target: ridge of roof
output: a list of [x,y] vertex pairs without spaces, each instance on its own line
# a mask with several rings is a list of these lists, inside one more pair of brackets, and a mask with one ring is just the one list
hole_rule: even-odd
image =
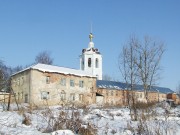
[[33,65],[20,71],[15,73],[16,74],[10,75],[13,76],[24,71],[31,69],[39,70],[43,72],[50,72],[57,73],[70,74],[80,76],[97,77],[95,76],[94,76],[91,74],[81,70],[71,68],[67,68],[58,66],[50,65],[38,63],[38,64]]

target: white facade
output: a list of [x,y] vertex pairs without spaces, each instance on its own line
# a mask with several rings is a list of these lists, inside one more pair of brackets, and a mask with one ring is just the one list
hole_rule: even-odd
[[94,48],[94,43],[92,41],[93,35],[91,34],[89,35],[90,41],[87,49],[83,49],[82,51],[82,55],[80,55],[80,69],[85,71],[93,75],[94,76],[96,76],[98,80],[102,80],[102,56],[98,50],[99,49]]

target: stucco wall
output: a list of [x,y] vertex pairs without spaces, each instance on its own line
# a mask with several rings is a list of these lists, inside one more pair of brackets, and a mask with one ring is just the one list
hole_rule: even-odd
[[[15,98],[13,97],[16,96],[17,101],[20,102],[29,102],[29,98],[30,86],[30,70],[26,70],[26,71],[19,73],[11,77],[11,86],[14,92],[14,95],[12,95],[11,99],[13,102]],[[26,96],[26,100],[25,98]]]
[[[62,104],[60,105],[67,104],[72,104],[74,103],[82,105],[85,104],[91,104],[95,102],[96,82],[96,78],[86,77],[77,76],[73,75],[68,75],[57,73],[53,73],[43,72],[36,70],[29,70],[31,71],[26,71],[22,73],[16,75],[12,77],[12,83],[13,89],[16,94],[16,98],[17,98],[19,102],[25,102],[25,95],[27,96],[28,94],[28,103],[39,106],[40,105],[55,105]],[[48,98],[46,99],[42,99],[42,93],[48,93]],[[65,77],[66,83],[64,87],[61,83],[61,79]],[[70,87],[70,80],[74,80],[74,87]],[[83,87],[79,87],[79,81],[83,81]],[[49,81],[47,84],[46,80],[48,76],[49,77]],[[62,100],[62,95],[64,95],[64,97]],[[74,96],[73,100],[72,101],[73,94]],[[21,78],[23,78],[22,81],[21,83]]]
[[123,90],[119,90],[109,89],[98,88],[97,91],[98,93],[104,96],[104,104],[107,105],[118,105],[123,106],[125,104],[126,100],[125,95]]

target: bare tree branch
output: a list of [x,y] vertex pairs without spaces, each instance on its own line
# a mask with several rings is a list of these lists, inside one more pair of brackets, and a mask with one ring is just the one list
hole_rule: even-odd
[[50,57],[50,52],[46,51],[42,51],[44,52],[41,52],[37,55],[35,59],[35,63],[39,63],[51,65],[53,64],[53,58]]
[[135,62],[138,68],[139,79],[141,80],[141,84],[143,85],[144,89],[145,96],[147,101],[148,101],[148,92],[151,88],[152,85],[155,85],[156,82],[159,74],[158,75],[160,68],[160,62],[163,54],[165,50],[164,48],[164,44],[163,43],[159,43],[156,41],[155,41],[148,37],[144,37],[144,39],[143,43],[139,43],[138,49],[137,47],[136,49],[138,58]]

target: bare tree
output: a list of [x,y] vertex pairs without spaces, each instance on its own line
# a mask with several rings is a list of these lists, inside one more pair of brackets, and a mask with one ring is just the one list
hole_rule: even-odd
[[[135,103],[136,105],[136,97],[134,92],[132,91],[135,90],[135,84],[136,84],[138,80],[137,79],[137,71],[138,71],[137,67],[135,63],[136,55],[136,50],[135,52],[138,42],[138,40],[134,37],[130,37],[130,38],[127,44],[125,45],[124,46],[122,52],[119,57],[119,68],[123,78],[126,83],[126,86],[129,91],[127,96],[127,100],[130,111],[131,117],[132,119],[137,120],[137,109]],[[132,110],[134,114],[134,117],[132,117]]]
[[12,67],[13,72],[18,72],[22,70],[23,70],[23,66],[19,65],[17,66],[13,68]]
[[143,42],[140,42],[137,38],[132,36],[133,37],[130,37],[129,41],[123,48],[122,53],[119,58],[119,68],[123,78],[127,85],[128,93],[127,97],[128,103],[130,109],[130,113],[132,110],[134,114],[134,117],[135,121],[137,117],[136,94],[135,96],[134,90],[136,90],[136,84],[140,84],[143,86],[145,98],[148,104],[148,93],[151,88],[151,86],[155,84],[159,78],[160,65],[160,61],[164,52],[164,45],[163,43],[152,40],[148,37],[144,38]]
[[180,94],[180,82],[176,88],[177,95],[178,94]]
[[141,43],[139,42],[136,48],[136,56],[137,54],[135,61],[136,66],[137,64],[138,70],[138,76],[141,84],[143,85],[145,97],[148,103],[148,92],[151,88],[151,86],[156,84],[158,79],[159,79],[160,75],[159,76],[160,66],[160,62],[163,54],[165,50],[164,47],[164,43],[153,40],[149,37],[144,37],[144,41]]
[[4,75],[2,69],[0,69],[0,92],[2,90],[4,82]]
[[103,76],[103,80],[112,81],[111,75],[110,77],[108,74],[104,74]]
[[53,64],[53,58],[50,57],[50,52],[46,51],[42,51],[44,52],[41,52],[37,55],[35,59],[35,63],[39,63],[51,65]]
[[6,66],[3,61],[0,61],[0,90],[8,89],[7,88],[8,86],[9,88],[8,83],[11,73],[11,68]]

